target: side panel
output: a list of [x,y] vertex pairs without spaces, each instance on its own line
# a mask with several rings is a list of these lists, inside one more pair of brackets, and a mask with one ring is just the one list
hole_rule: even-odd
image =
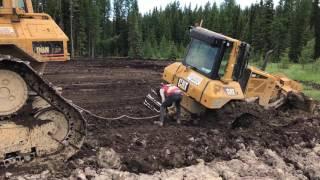
[[278,80],[282,89],[286,92],[291,92],[289,91],[297,92],[301,92],[303,89],[302,85],[296,81],[290,79],[284,75],[274,75],[274,76],[279,79]]
[[175,63],[166,67],[163,75],[163,79],[169,83],[175,84],[184,91],[185,96],[183,101],[182,106],[191,112],[195,113],[195,111],[202,111],[201,105],[202,106],[209,109],[218,109],[222,107],[231,100],[239,100],[244,98],[239,82],[228,82],[224,83],[220,81],[216,80],[212,80],[205,76],[191,69],[186,67],[180,63]]
[[250,98],[255,97],[259,98],[259,104],[263,106],[267,106],[274,99],[278,99],[282,92],[285,96],[289,92],[301,92],[302,88],[301,84],[295,81],[289,79],[285,76],[281,75],[272,75],[270,74],[253,67],[249,67],[251,74],[246,88],[245,95],[246,98]]
[[[11,16],[6,16],[0,17],[0,45],[13,45],[20,49],[26,54],[27,54],[26,59],[31,59],[35,61],[41,62],[56,61],[65,61],[70,59],[67,47],[68,38],[60,28],[51,18],[51,17],[45,14],[24,14],[16,21],[11,21]],[[8,54],[14,56],[14,54]]]
[[201,100],[201,104],[210,109],[219,109],[221,108],[230,101],[233,100],[243,100],[244,96],[241,88],[239,83],[237,82],[233,82],[223,83],[220,81],[215,81],[211,80],[206,89],[204,90],[202,99]]
[[250,77],[246,90],[245,94],[246,98],[258,97],[259,99],[259,104],[263,106],[265,106],[269,104],[269,100],[270,101],[272,96],[274,96],[274,91],[276,86],[276,82],[272,79],[268,78],[266,79],[262,78],[258,78]]

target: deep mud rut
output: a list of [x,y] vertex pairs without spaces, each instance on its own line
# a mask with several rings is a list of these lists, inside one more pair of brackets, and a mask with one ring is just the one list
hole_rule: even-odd
[[[19,175],[32,174],[38,174],[49,168],[51,173],[45,177],[56,178],[65,178],[73,175],[77,177],[84,174],[91,178],[112,179],[110,174],[114,174],[125,179],[148,179],[159,178],[166,179],[175,175],[176,179],[188,178],[205,179],[269,178],[274,179],[315,179],[320,178],[320,116],[305,113],[288,107],[278,111],[272,111],[264,112],[262,118],[251,126],[247,128],[226,129],[217,125],[215,117],[212,122],[202,121],[196,126],[188,122],[178,125],[170,121],[162,128],[152,124],[155,119],[149,120],[133,120],[125,119],[118,121],[109,121],[88,117],[88,134],[87,139],[81,151],[68,162],[60,165],[56,164],[47,166],[35,166],[3,170],[13,173],[12,179]],[[98,115],[109,117],[116,117],[124,114],[139,117],[155,115],[142,104],[145,96],[151,87],[157,86],[161,80],[161,73],[168,62],[108,60],[110,61],[71,61],[67,63],[53,63],[48,66],[45,77],[54,84],[63,88],[63,96],[72,100],[76,104]],[[117,170],[112,170],[101,167],[97,154],[101,148],[112,148],[120,157],[121,163]],[[155,172],[175,169],[175,170],[159,173]],[[192,165],[197,165],[184,169],[180,169]],[[139,173],[150,174],[138,176]],[[86,173],[89,167],[91,174]],[[123,171],[131,172],[135,174],[124,173]],[[204,160],[205,164],[198,159]]]

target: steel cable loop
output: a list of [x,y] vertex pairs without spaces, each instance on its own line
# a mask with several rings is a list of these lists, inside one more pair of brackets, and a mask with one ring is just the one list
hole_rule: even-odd
[[100,116],[93,113],[88,110],[84,109],[77,105],[73,104],[73,106],[79,110],[88,114],[92,116],[93,117],[103,120],[119,120],[125,118],[135,120],[142,120],[153,119],[158,117],[161,115],[157,115],[145,117],[134,117],[126,115],[122,115],[118,117],[113,118],[109,118]]

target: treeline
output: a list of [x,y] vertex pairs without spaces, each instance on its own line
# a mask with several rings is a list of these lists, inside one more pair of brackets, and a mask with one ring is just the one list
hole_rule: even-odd
[[169,4],[163,9],[155,8],[151,11],[142,15],[139,11],[137,0],[34,0],[35,11],[44,11],[50,14],[64,30],[72,40],[73,49],[76,56],[120,56],[166,58],[178,58],[183,56],[187,45],[190,39],[188,35],[188,27],[203,20],[203,27],[213,30],[250,43],[254,48],[253,58],[259,60],[268,50],[273,50],[273,62],[281,60],[304,63],[312,62],[320,57],[320,13],[319,0],[280,0],[279,4],[274,5],[272,0],[263,0],[243,9],[233,0],[225,0],[222,4],[208,3],[204,6],[192,8],[191,5],[181,6],[178,1]]

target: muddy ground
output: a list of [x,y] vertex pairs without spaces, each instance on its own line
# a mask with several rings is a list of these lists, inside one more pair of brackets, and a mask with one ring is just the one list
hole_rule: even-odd
[[[178,179],[236,179],[240,178],[255,179],[320,179],[320,119],[318,115],[305,113],[294,109],[288,106],[280,111],[273,111],[263,112],[261,119],[247,128],[238,128],[231,130],[219,125],[214,121],[224,120],[215,118],[211,121],[202,121],[197,125],[188,122],[178,125],[169,121],[165,126],[161,128],[153,124],[154,119],[146,120],[133,120],[125,119],[118,121],[107,121],[88,116],[88,134],[87,139],[81,151],[68,162],[64,164],[44,166],[40,166],[5,170],[13,174],[6,175],[14,179],[18,177],[31,178],[44,177],[36,174],[46,173],[45,178],[52,178],[83,177],[101,179],[111,179],[115,177],[120,177],[124,179],[166,179],[174,177]],[[157,86],[161,80],[161,73],[163,69],[169,62],[164,61],[114,60],[101,60],[99,61],[71,61],[67,63],[53,63],[48,66],[44,77],[54,84],[63,88],[63,96],[72,100],[76,104],[98,115],[109,117],[116,117],[124,114],[137,117],[156,115],[142,104],[145,96],[151,87]],[[112,167],[106,167],[102,162],[104,156],[100,156],[102,152],[111,150],[115,162],[106,162]]]

